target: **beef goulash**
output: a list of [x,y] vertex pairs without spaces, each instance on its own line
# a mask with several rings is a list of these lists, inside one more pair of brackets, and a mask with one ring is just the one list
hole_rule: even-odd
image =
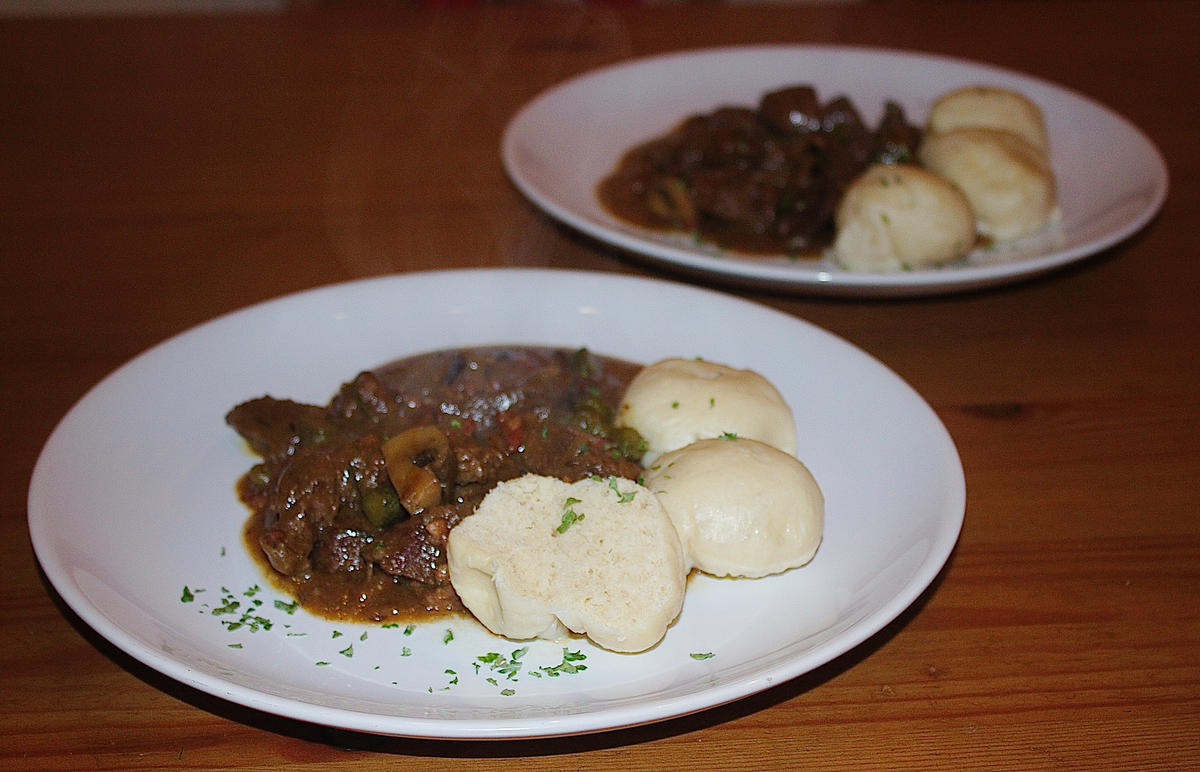
[[638,479],[644,443],[634,429],[613,426],[614,408],[639,366],[586,352],[533,347],[485,347],[420,354],[356,376],[323,407],[264,396],[236,406],[226,419],[262,458],[239,482],[239,495],[253,512],[245,527],[247,544],[283,589],[295,595],[305,609],[327,617],[360,620],[411,619],[464,609],[449,581],[445,550],[448,534],[501,481],[533,473],[572,482],[593,476]]

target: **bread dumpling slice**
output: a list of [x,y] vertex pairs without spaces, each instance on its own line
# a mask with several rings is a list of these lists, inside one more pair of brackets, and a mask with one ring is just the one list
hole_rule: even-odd
[[1034,102],[1018,92],[991,86],[968,86],[948,93],[940,97],[931,108],[927,123],[928,134],[936,134],[967,128],[979,128],[1006,131],[1020,136],[1044,156],[1048,155],[1048,140],[1042,111]]
[[789,453],[796,452],[796,430],[792,411],[776,387],[758,372],[699,359],[671,358],[646,366],[629,384],[617,412],[616,424],[636,429],[648,444],[642,463],[647,466],[661,453],[684,446],[699,439],[730,435],[760,440]]
[[810,471],[796,458],[760,442],[743,439],[709,439],[663,454],[647,472],[646,484],[662,502],[679,535],[690,566],[716,576],[757,578],[802,566],[812,560],[822,540],[824,524],[824,495]]
[[671,520],[656,497],[636,482],[619,478],[589,478],[571,484],[551,477],[530,474],[496,485],[472,514],[452,529],[446,544],[450,581],[466,608],[492,632],[512,639],[562,639],[570,632],[585,635],[598,645],[617,652],[638,652],[656,645],[682,609],[687,574],[682,547]]
[[913,165],[877,165],[867,168],[847,189],[835,213],[836,235],[832,251],[838,262],[848,270],[884,272],[925,268],[962,258],[975,244],[975,217],[965,195],[946,179]]
[[1008,241],[1030,235],[1045,228],[1059,218],[1054,175],[1044,155],[1026,140],[1011,132],[987,129],[958,129],[953,131],[927,135],[917,153],[922,164],[931,171],[948,179],[963,192],[970,204],[980,233],[1000,241]]

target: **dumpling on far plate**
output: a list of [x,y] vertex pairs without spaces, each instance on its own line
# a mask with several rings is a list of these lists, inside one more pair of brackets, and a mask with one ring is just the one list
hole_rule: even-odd
[[869,168],[852,183],[845,193],[836,213],[837,234],[833,246],[834,257],[847,269],[855,271],[894,271],[924,268],[962,258],[973,246],[976,238],[975,217],[965,195],[946,179],[913,165],[878,165]]
[[1047,134],[1041,109],[1032,101],[1020,93],[994,86],[968,86],[943,95],[932,106],[927,122],[927,133],[938,134],[965,128],[977,128],[1007,131],[1022,137],[1045,156],[1049,152]]
[[1059,218],[1054,175],[1045,155],[1025,139],[1011,132],[991,129],[957,129],[949,132],[928,134],[919,148],[918,157],[926,168],[948,179],[964,193],[974,214],[979,232],[1000,241],[1014,240],[1038,232]]

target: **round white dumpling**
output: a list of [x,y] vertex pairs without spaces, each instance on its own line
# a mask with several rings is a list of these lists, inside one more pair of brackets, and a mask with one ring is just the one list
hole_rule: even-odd
[[1055,178],[1045,156],[1032,144],[1012,132],[986,129],[960,129],[952,131],[927,135],[917,153],[925,167],[953,182],[965,195],[975,216],[979,232],[1000,241],[1016,239],[1038,232],[1058,218]]
[[751,440],[706,439],[662,455],[649,469],[645,482],[662,503],[675,526],[690,566],[712,575],[757,578],[804,565],[813,558],[822,540],[824,521],[824,497],[816,481],[805,465],[795,458],[768,445]]
[[1042,112],[1038,106],[1022,94],[1010,90],[989,86],[968,86],[948,93],[940,97],[930,109],[926,130],[931,134],[942,133],[965,128],[977,128],[1007,131],[1022,137],[1044,155],[1048,154],[1048,141]]
[[671,358],[646,366],[629,384],[617,412],[616,424],[637,429],[648,445],[642,464],[648,465],[660,454],[702,439],[728,435],[759,440],[794,455],[796,447],[796,430],[791,409],[773,384],[759,373],[699,359]]
[[975,243],[975,218],[966,197],[946,179],[912,165],[874,165],[857,178],[846,191],[835,214],[836,234],[833,249],[836,259],[849,270],[883,272],[923,268],[962,258]]
[[628,479],[585,479],[574,483],[532,474],[497,484],[472,514],[451,530],[446,547],[450,582],[468,610],[493,633],[516,639],[537,638],[560,639],[572,632],[585,635],[601,646],[619,652],[639,652],[656,644],[679,613],[684,599],[687,570],[681,543],[660,501],[647,489]]

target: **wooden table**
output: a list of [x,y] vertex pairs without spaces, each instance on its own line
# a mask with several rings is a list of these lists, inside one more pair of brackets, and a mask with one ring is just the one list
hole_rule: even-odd
[[[0,602],[0,767],[11,769],[400,768],[478,769],[899,768],[1089,769],[1200,768],[1200,523],[1195,486],[1200,467],[1200,266],[1196,44],[1200,18],[1192,2],[871,2],[817,6],[400,6],[385,10],[298,8],[276,15],[0,20],[0,275],[4,414],[2,539],[5,591]],[[295,290],[358,277],[458,266],[547,266],[652,275],[652,268],[557,226],[516,193],[498,163],[499,134],[516,109],[541,90],[576,73],[636,56],[688,47],[755,42],[837,42],[917,49],[977,59],[1053,80],[1105,103],[1143,128],[1167,157],[1174,186],[1159,217],[1137,236],[1069,270],[994,290],[915,300],[839,300],[732,290],[825,327],[883,360],[930,401],[958,444],[967,478],[968,505],[959,547],[929,593],[878,636],[822,668],[759,695],[693,716],[613,733],[538,741],[455,743],[356,735],[253,712],[182,687],[128,658],[78,621],[50,590],[29,547],[25,501],[31,469],[48,434],[67,409],[109,371],[158,341],[229,310]]]

